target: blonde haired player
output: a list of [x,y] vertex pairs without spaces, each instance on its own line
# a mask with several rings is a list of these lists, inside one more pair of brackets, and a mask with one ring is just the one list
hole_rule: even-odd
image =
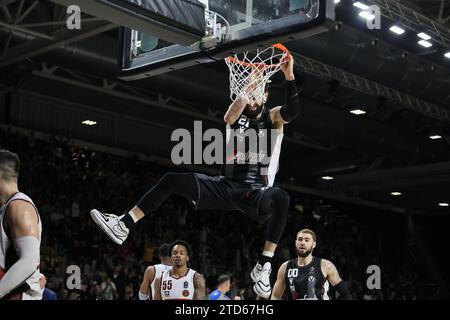
[[276,300],[281,299],[286,289],[288,300],[329,300],[328,289],[330,284],[347,300],[351,300],[352,297],[345,283],[341,278],[334,264],[328,260],[313,256],[313,252],[316,246],[317,242],[316,234],[310,229],[302,229],[297,234],[295,242],[295,246],[298,256],[298,258],[287,261],[280,266],[271,299]]

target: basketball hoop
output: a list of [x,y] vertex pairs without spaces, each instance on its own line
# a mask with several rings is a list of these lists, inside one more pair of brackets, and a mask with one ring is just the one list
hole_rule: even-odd
[[241,96],[246,98],[250,101],[255,101],[260,104],[264,102],[265,88],[267,83],[272,76],[281,69],[281,66],[288,61],[290,55],[289,51],[284,45],[277,43],[265,49],[259,49],[255,52],[244,52],[238,58],[238,55],[227,57],[225,61],[230,71],[230,97],[232,101]]
[[[207,9],[205,12],[206,34],[202,39],[199,44],[202,49],[206,50],[215,47],[220,44],[228,40],[230,36],[231,30],[229,22],[221,15],[217,13]],[[193,45],[194,47],[197,43]]]

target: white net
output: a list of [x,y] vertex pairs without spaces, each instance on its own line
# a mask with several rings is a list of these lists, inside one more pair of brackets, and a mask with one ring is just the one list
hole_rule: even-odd
[[265,87],[268,81],[275,73],[279,71],[282,65],[287,62],[289,55],[288,51],[282,44],[277,44],[264,49],[259,49],[255,52],[246,52],[240,55],[234,55],[225,59],[227,65],[230,71],[230,97],[233,102],[239,95],[259,104],[263,104],[265,92]]

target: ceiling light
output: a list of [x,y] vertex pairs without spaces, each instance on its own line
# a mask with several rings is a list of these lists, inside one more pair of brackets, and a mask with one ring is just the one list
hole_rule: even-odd
[[82,123],[83,125],[92,126],[96,125],[97,123],[96,121],[90,120],[84,120]]
[[340,0],[334,0],[335,5],[336,4],[340,3]]
[[375,19],[375,16],[365,11],[363,11],[359,13],[359,17],[360,16],[368,20],[372,20]]
[[322,180],[328,180],[326,181],[334,180],[334,177],[328,176],[324,176],[323,175]]
[[400,192],[391,192],[391,195],[394,196],[400,196],[403,194]]
[[445,53],[444,57],[445,55],[445,57],[450,59],[450,51],[446,53]]
[[437,135],[430,135],[429,138],[433,140],[441,139],[442,137],[442,136],[435,134]]
[[354,4],[352,5],[356,7],[363,10],[366,10],[370,7],[360,2],[359,2],[352,3]]
[[423,46],[424,47],[428,48],[432,46],[433,45],[429,42],[424,40],[421,40],[417,43]]
[[449,203],[439,203],[439,206],[443,207],[447,207],[450,206]]
[[349,112],[355,115],[361,115],[366,114],[366,111],[359,109],[356,109],[352,110]]
[[405,34],[405,30],[397,26],[393,26],[390,28],[390,32],[391,31],[399,35],[403,34],[404,32]]
[[422,32],[418,34],[418,37],[422,38],[424,40],[430,40],[431,38],[430,36]]

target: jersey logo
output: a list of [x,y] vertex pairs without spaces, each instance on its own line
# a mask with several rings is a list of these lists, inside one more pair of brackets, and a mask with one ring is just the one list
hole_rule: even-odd
[[315,277],[311,275],[312,276],[309,276],[308,280],[311,282],[315,281]]
[[240,133],[242,133],[248,128],[249,128],[250,123],[248,117],[242,114],[238,121],[238,125],[240,126]]
[[182,294],[184,297],[188,297],[189,295],[189,290],[183,290]]
[[183,288],[186,288],[184,289],[188,288],[189,284],[188,281],[184,281]]

